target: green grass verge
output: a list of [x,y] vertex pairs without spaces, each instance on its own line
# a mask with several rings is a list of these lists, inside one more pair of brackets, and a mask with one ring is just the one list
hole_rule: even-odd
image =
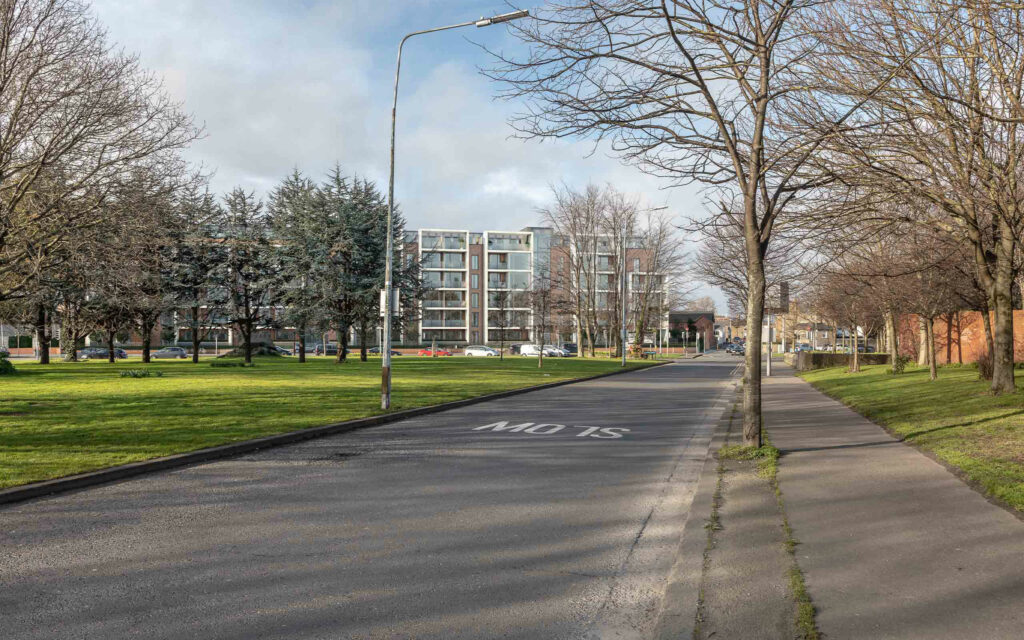
[[927,369],[909,365],[905,373],[898,375],[887,374],[885,365],[864,366],[862,372],[850,375],[843,367],[805,372],[800,375],[820,390],[841,401],[904,440],[932,453],[939,459],[960,471],[967,480],[993,497],[1020,511],[1024,511],[1024,411],[1019,393],[993,397],[988,390],[988,383],[979,379],[976,369],[965,367],[940,367],[937,381],[929,381]]
[[[331,357],[311,358],[303,365],[293,358],[263,357],[251,368],[212,368],[209,361],[159,361],[144,366],[137,358],[112,364],[104,362],[56,363],[47,366],[16,362],[17,374],[0,378],[0,489],[95,469],[382,413],[379,407],[380,359],[336,365]],[[399,410],[463,399],[485,394],[620,370],[619,361],[592,359],[545,359],[543,368],[538,370],[536,358],[423,358],[407,356],[393,359],[393,410]],[[121,377],[121,371],[141,370],[153,372],[148,378]],[[630,369],[644,365],[630,361]]]

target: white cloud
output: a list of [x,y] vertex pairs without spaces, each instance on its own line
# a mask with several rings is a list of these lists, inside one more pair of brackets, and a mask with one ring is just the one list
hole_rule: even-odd
[[[207,136],[189,150],[189,159],[216,171],[212,186],[221,193],[237,185],[263,194],[295,166],[318,180],[338,161],[344,170],[375,180],[386,190],[390,109],[395,49],[400,35],[422,25],[414,22],[484,14],[496,9],[492,0],[372,0],[278,2],[270,0],[223,0],[219,1],[97,0],[94,9],[114,40],[140,55],[144,65],[163,76],[169,92],[206,127]],[[546,202],[552,184],[610,183],[622,191],[637,193],[650,206],[668,205],[681,218],[694,215],[701,205],[694,189],[663,189],[666,183],[644,174],[586,142],[562,140],[540,142],[514,140],[507,122],[517,105],[492,100],[496,88],[474,68],[487,63],[482,52],[451,33],[410,40],[405,53],[399,108],[396,196],[410,225],[440,228],[515,228],[538,223],[536,210]],[[468,32],[476,40],[502,42],[504,30]]]

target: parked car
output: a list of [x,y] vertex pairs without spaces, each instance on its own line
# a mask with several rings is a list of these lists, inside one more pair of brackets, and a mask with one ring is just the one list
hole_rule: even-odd
[[543,345],[543,351],[545,357],[567,357],[569,353],[560,347],[552,345]]
[[512,344],[509,348],[509,353],[513,355],[519,355],[521,350],[522,344]]
[[482,345],[475,345],[471,346],[467,346],[464,350],[464,355],[474,357],[486,357],[499,356],[500,354],[498,350]]
[[562,357],[564,352],[560,349],[551,345],[545,345],[541,346],[532,344],[523,344],[520,349],[520,355],[525,357],[538,356],[542,353],[546,357]]
[[[80,350],[77,357],[81,360],[104,360],[109,359],[109,352],[107,348],[91,347]],[[124,359],[128,357],[127,353],[124,349],[116,348],[114,350],[115,359]]]
[[811,352],[813,349],[811,345],[805,343],[803,344],[799,344],[795,350],[797,353],[802,352]]
[[292,351],[282,347],[276,345],[272,348],[280,355],[285,356],[289,356],[294,355]]
[[526,357],[531,356],[536,356],[540,355],[541,351],[537,345],[531,344],[524,344],[520,346],[519,351],[519,355]]
[[568,357],[578,356],[578,343],[564,343],[560,346],[566,353]]
[[[367,352],[374,355],[379,355],[382,353],[382,349],[378,346],[379,347],[374,347],[370,348]],[[391,357],[400,356],[404,355],[400,352],[395,350],[391,350]]]
[[436,352],[431,350],[431,348],[424,348],[418,351],[418,356],[451,356],[454,354],[452,352],[446,349],[442,348],[437,348]]
[[172,359],[184,359],[188,357],[188,352],[183,347],[165,347],[151,353],[151,358],[156,359],[163,359],[167,358]]
[[[328,343],[325,349],[324,345],[320,344],[316,345],[314,352],[315,355],[338,355],[338,344]],[[350,352],[347,348],[345,352],[346,355]]]

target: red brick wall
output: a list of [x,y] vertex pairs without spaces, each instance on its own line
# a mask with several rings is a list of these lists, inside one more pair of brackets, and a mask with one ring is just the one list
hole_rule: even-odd
[[[962,311],[960,314],[959,327],[954,318],[951,334],[947,339],[947,323],[944,317],[937,318],[934,323],[936,360],[938,364],[947,364],[947,344],[950,344],[950,360],[954,363],[958,362],[958,344],[964,363],[976,362],[979,354],[986,350],[984,328],[981,313],[976,311]],[[906,315],[901,317],[899,329],[900,343],[900,354],[917,359],[918,351],[918,320],[916,315]],[[1014,359],[1018,362],[1024,362],[1024,311],[1016,309],[1013,313],[1014,339]]]

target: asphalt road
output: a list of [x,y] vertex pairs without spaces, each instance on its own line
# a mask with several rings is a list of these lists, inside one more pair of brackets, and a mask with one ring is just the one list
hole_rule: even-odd
[[652,630],[699,472],[736,358],[720,355],[494,401],[374,428],[0,509],[0,639],[123,638],[249,639],[254,638],[640,638]]

